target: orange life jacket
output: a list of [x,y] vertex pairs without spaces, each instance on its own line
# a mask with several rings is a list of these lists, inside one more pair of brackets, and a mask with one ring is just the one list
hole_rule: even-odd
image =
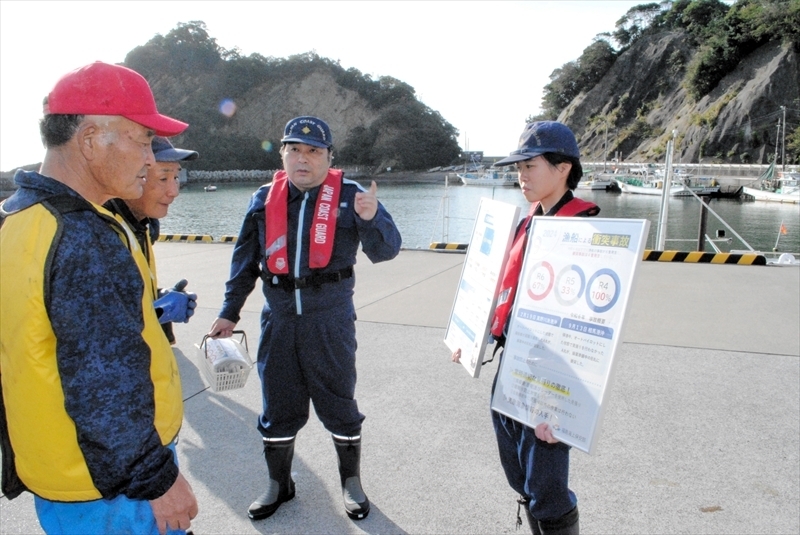
[[[341,170],[330,169],[318,192],[310,233],[309,267],[313,269],[325,268],[328,264],[332,254],[343,174]],[[274,274],[288,274],[287,230],[288,226],[288,200],[289,182],[287,173],[282,170],[276,173],[265,202],[266,244],[267,265],[270,272]]]
[[[527,242],[527,228],[531,219],[539,206],[540,202],[534,202],[531,206],[528,216],[522,221],[518,227],[501,280],[501,284],[497,302],[490,330],[493,336],[498,339],[502,337],[508,316],[513,305]],[[573,198],[562,206],[555,215],[563,217],[572,217],[580,215],[596,215],[600,209],[593,203],[577,198]]]

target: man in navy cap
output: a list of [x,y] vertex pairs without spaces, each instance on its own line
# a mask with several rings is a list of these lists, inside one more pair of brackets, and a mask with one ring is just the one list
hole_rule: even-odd
[[276,173],[271,184],[265,185],[254,194],[234,249],[222,310],[208,333],[213,337],[230,337],[246,299],[260,277],[267,302],[262,313],[262,334],[258,351],[258,368],[262,383],[263,407],[257,426],[262,435],[269,478],[266,490],[247,510],[251,519],[267,518],[296,494],[291,472],[295,436],[308,420],[310,400],[327,430],[331,432],[338,458],[345,510],[351,519],[363,519],[371,508],[360,481],[361,428],[363,417],[354,398],[356,379],[355,353],[356,349],[353,267],[360,244],[372,263],[392,259],[398,254],[402,239],[390,215],[377,199],[375,181],[367,191],[354,181],[343,178],[343,171],[331,169],[333,137],[327,124],[317,117],[301,116],[287,122],[281,148],[284,170]]
[[[153,277],[157,273],[152,244],[157,240],[159,233],[159,219],[166,216],[170,205],[179,194],[181,162],[194,160],[199,157],[198,152],[174,147],[168,139],[160,136],[155,136],[151,144],[156,164],[148,167],[142,196],[137,199],[113,199],[106,204],[107,209],[121,216],[134,233],[149,263]],[[185,315],[170,315],[177,321],[186,322],[193,315],[196,304],[196,294],[182,291],[185,285],[182,281],[169,290],[159,290],[159,295],[164,298],[168,293],[181,292],[185,298]],[[175,344],[172,321],[163,321],[161,325],[170,343]],[[175,307],[183,303],[170,303]],[[161,313],[159,319],[168,317]]]

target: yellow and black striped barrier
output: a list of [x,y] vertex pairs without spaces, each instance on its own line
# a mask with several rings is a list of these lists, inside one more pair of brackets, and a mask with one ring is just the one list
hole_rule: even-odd
[[225,243],[235,243],[237,240],[237,236],[227,235],[225,235],[220,237],[217,241]]
[[158,237],[158,241],[165,242],[183,241],[188,242],[213,242],[213,238],[209,235],[189,235],[167,234],[163,234]]
[[466,251],[468,244],[450,243],[434,242],[430,244],[429,249],[435,250],[458,251]]
[[715,253],[695,251],[696,252],[644,250],[643,261],[672,262],[695,263],[726,264],[747,265],[766,265],[767,261],[764,255],[753,253],[738,254],[730,253]]

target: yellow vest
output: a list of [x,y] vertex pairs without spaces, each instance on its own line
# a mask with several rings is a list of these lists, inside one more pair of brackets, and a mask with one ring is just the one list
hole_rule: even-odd
[[[56,350],[57,342],[45,305],[45,287],[53,243],[58,231],[58,220],[40,203],[7,217],[0,231],[0,287],[2,291],[0,302],[0,369],[10,437],[16,460],[16,468],[20,478],[31,491],[44,498],[57,501],[84,501],[103,498],[93,483],[78,443],[75,425],[65,410],[65,400],[57,365]],[[156,278],[132,232],[120,221],[121,227],[112,227],[129,248],[144,281],[144,290],[140,300],[145,319],[141,337],[150,349],[150,377],[154,386],[155,428],[165,446],[177,436],[183,417],[182,393],[177,361],[158,321],[153,305],[156,292]],[[92,204],[97,211],[110,217],[115,217],[103,207]]]

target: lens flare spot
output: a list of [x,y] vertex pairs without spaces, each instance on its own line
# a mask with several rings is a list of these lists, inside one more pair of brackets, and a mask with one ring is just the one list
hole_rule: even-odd
[[273,147],[272,143],[270,141],[266,140],[264,141],[263,141],[261,145],[262,149],[266,152],[271,152]]
[[229,99],[224,99],[220,104],[219,109],[220,113],[228,117],[232,117],[236,111],[236,105],[233,100]]

